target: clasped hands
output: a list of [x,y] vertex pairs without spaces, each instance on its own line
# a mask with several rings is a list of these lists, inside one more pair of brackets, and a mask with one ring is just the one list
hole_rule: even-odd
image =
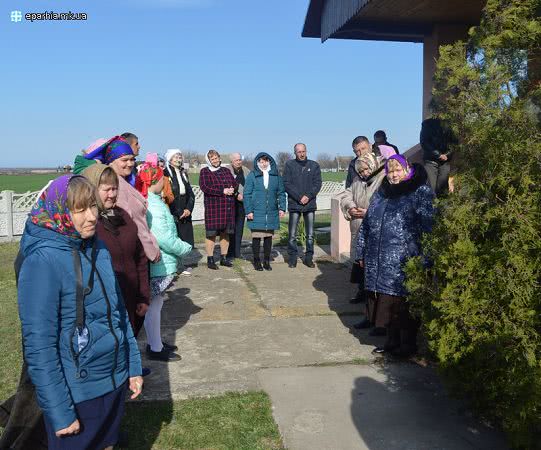
[[348,212],[352,218],[364,218],[365,214],[366,216],[366,209],[354,207],[349,209]]

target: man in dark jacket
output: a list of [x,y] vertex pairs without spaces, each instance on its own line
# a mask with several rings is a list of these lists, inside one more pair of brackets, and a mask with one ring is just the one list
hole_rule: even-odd
[[306,238],[306,248],[304,262],[305,265],[311,268],[315,267],[313,262],[314,244],[314,226],[315,212],[317,208],[316,202],[316,198],[322,186],[322,181],[320,168],[317,162],[307,159],[307,152],[305,144],[301,143],[297,143],[294,148],[295,159],[287,161],[285,166],[283,179],[285,188],[288,195],[289,227],[288,253],[289,257],[288,264],[290,268],[296,267],[298,250],[297,245],[297,231],[299,219],[302,213],[304,222]]
[[369,139],[365,136],[357,136],[352,142],[353,151],[356,156],[350,163],[348,167],[348,171],[346,181],[346,189],[350,187],[356,177],[359,177],[355,167],[356,162],[360,156],[366,153],[369,153],[372,149]]
[[423,152],[424,166],[428,176],[429,183],[437,196],[447,193],[449,188],[449,179],[451,152],[449,145],[456,142],[450,130],[446,128],[440,119],[436,118],[430,118],[423,121],[420,136],[420,142]]

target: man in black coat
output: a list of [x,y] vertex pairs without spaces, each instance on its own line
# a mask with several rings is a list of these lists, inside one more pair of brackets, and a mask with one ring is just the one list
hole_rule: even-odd
[[249,170],[243,166],[243,160],[240,153],[234,153],[230,155],[231,165],[228,167],[238,184],[238,190],[234,193],[235,201],[235,232],[229,235],[229,246],[227,256],[228,259],[241,258],[241,246],[245,221],[245,211],[243,201],[243,192],[246,178],[249,173]]
[[295,159],[287,161],[285,166],[283,180],[288,197],[289,225],[288,256],[289,254],[288,264],[290,268],[296,267],[298,250],[297,243],[297,231],[299,219],[302,213],[305,228],[306,246],[304,264],[311,268],[315,267],[313,262],[314,244],[314,230],[315,212],[317,208],[316,199],[322,185],[321,171],[317,162],[307,159],[307,152],[306,145],[298,142],[294,147]]
[[422,128],[420,134],[420,142],[423,152],[424,166],[428,176],[429,183],[436,194],[438,196],[448,193],[449,187],[450,162],[452,153],[449,145],[457,142],[450,130],[437,118],[430,118],[422,121]]

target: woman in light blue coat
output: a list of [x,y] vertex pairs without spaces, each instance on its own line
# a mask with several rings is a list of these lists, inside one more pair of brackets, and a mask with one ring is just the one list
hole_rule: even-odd
[[147,337],[147,355],[149,359],[168,362],[181,360],[181,356],[173,352],[179,349],[174,345],[163,342],[161,338],[161,311],[164,300],[164,292],[171,286],[177,273],[180,258],[189,253],[193,249],[191,245],[181,240],[178,236],[175,221],[161,195],[164,185],[163,170],[149,163],[145,163],[137,175],[136,187],[148,200],[147,221],[151,232],[157,240],[161,254],[161,260],[150,264],[151,302],[145,317],[144,325]]

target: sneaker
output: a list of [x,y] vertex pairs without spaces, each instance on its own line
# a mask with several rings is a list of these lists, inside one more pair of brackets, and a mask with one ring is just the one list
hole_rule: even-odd
[[192,274],[192,268],[190,267],[188,267],[184,269],[181,273],[181,275],[186,276],[191,276]]
[[147,357],[150,361],[151,360],[166,362],[170,362],[179,361],[182,359],[181,356],[175,353],[169,351],[165,349],[165,347],[159,352],[155,352],[151,350],[147,351]]

